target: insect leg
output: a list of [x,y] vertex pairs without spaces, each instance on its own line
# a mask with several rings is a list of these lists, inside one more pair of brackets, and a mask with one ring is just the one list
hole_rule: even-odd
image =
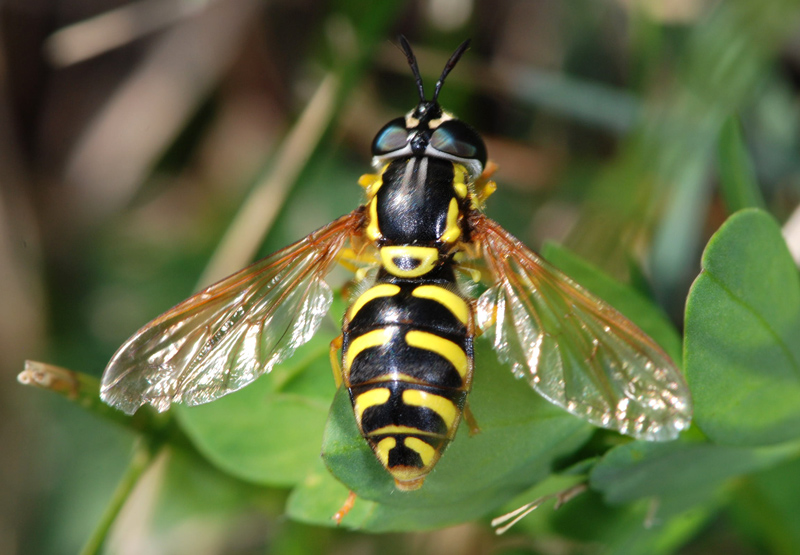
[[343,344],[343,335],[340,335],[331,341],[330,346],[330,358],[333,374],[337,389],[342,385],[342,371],[338,353]]
[[473,282],[477,284],[482,281],[482,275],[481,268],[478,267],[478,265],[471,263],[467,263],[458,261],[457,270],[461,272],[466,275],[469,275],[469,277]]
[[358,254],[351,248],[344,248],[339,254],[337,258],[337,262],[345,268],[351,272],[356,273],[359,269],[357,262],[360,260]]
[[[471,409],[468,401],[466,401],[464,405],[463,414],[465,421],[469,427],[470,437],[480,433],[480,428],[474,415]],[[470,315],[468,325],[468,334],[472,339],[481,333],[475,324],[475,301],[471,300]]]
[[476,419],[472,411],[468,402],[467,402],[464,407],[463,413],[465,421],[469,428],[469,433],[471,437],[480,433],[480,428]]
[[494,162],[489,161],[481,176],[479,176],[474,185],[474,189],[475,193],[472,199],[473,208],[480,208],[485,202],[497,189],[496,183],[490,179],[497,168],[497,166]]
[[341,524],[342,519],[348,514],[353,507],[357,497],[353,491],[350,491],[348,496],[346,500],[340,509],[332,516],[332,520],[334,520],[337,526]]

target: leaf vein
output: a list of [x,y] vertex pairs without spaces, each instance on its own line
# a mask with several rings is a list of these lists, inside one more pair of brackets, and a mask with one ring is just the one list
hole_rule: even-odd
[[783,338],[769,323],[765,317],[760,314],[757,310],[738,296],[726,286],[722,280],[707,270],[703,272],[723,291],[736,303],[753,315],[756,319],[773,338],[791,364],[792,368],[800,379],[800,361],[797,360]]

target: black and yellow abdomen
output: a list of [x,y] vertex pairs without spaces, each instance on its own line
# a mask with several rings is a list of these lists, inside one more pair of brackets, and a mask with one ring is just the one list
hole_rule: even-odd
[[451,268],[445,267],[425,278],[403,279],[382,271],[375,285],[358,297],[349,310],[344,328],[343,361],[343,382],[349,390],[359,428],[381,462],[394,477],[399,489],[417,490],[456,433],[472,378],[473,358],[469,305],[456,291]]

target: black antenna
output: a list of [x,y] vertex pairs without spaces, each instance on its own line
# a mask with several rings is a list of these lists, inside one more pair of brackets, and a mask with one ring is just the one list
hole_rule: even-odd
[[446,77],[457,63],[463,54],[468,48],[470,43],[470,39],[466,39],[454,52],[446,64],[439,79],[436,84],[432,101],[437,103],[438,96],[444,81]]
[[[425,97],[423,84],[416,58],[406,38],[402,34],[398,36],[401,48],[406,57],[415,79],[418,89],[420,98],[420,102],[425,102]],[[437,84],[437,94],[439,85]]]

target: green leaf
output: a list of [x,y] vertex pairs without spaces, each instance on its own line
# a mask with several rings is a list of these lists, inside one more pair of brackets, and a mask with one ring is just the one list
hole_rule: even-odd
[[238,480],[214,467],[201,457],[180,449],[173,449],[168,452],[166,459],[158,462],[167,466],[163,473],[158,502],[155,508],[152,521],[154,529],[165,534],[186,522],[188,514],[195,519],[203,519],[205,524],[216,529],[220,527],[229,531],[238,515],[256,505],[264,511],[273,514],[280,514],[285,494],[279,490],[255,486],[251,483]]
[[710,240],[703,257],[703,271],[691,288],[686,309],[685,363],[688,382],[693,393],[696,423],[712,441],[734,445],[766,445],[800,437],[800,279],[777,224],[769,214],[750,208],[733,215]]
[[[303,482],[293,489],[287,502],[286,511],[287,515],[294,520],[311,524],[327,526],[335,525],[332,518],[335,513],[340,510],[347,499],[350,489],[332,476],[319,457],[317,457],[316,464],[312,471]],[[377,504],[362,498],[358,498],[341,525],[348,528],[358,528],[371,517],[375,510]]]
[[[550,541],[563,543],[567,541],[584,544],[584,549],[576,548],[574,552],[593,551],[595,546],[602,545],[602,554],[614,554],[646,553],[651,555],[672,553],[685,543],[715,514],[717,507],[713,504],[699,505],[667,519],[662,518],[661,512],[654,521],[651,504],[647,501],[616,506],[610,506],[597,491],[588,490],[569,500],[556,510],[555,501],[550,499],[515,525],[511,533],[524,532],[543,544]],[[509,512],[545,495],[562,492],[579,483],[576,478],[585,483],[589,478],[564,475],[552,476],[504,506],[502,512]],[[647,527],[648,518],[653,525]]]
[[756,178],[755,173],[742,136],[741,125],[737,117],[731,117],[723,124],[720,134],[718,148],[718,165],[722,195],[729,213],[733,213],[739,210],[747,208],[764,208],[764,202]]
[[738,490],[730,513],[738,529],[743,531],[748,535],[756,538],[759,543],[767,546],[766,552],[789,555],[800,552],[800,521],[797,517],[800,512],[800,482],[796,479],[800,474],[800,459],[796,458],[782,465],[757,473],[744,482]]
[[303,480],[311,471],[319,455],[324,426],[334,389],[327,354],[327,346],[324,339],[317,338],[300,348],[291,359],[251,385],[212,403],[195,407],[176,406],[176,411],[182,427],[198,450],[216,466],[236,477],[261,484],[281,486],[291,486]]
[[771,447],[749,448],[716,445],[705,442],[679,440],[667,443],[633,442],[613,448],[595,466],[590,475],[591,486],[602,492],[606,501],[613,504],[621,504],[644,498],[659,498],[659,517],[668,517],[709,500],[721,484],[730,478],[768,467],[797,454],[800,447],[797,443]]
[[[321,515],[316,507],[295,503],[292,516],[322,524],[330,523],[331,508],[335,510],[343,503],[348,488],[359,495],[357,506],[369,500],[375,502],[366,514],[348,515],[342,525],[376,531],[432,529],[473,519],[485,514],[548,475],[556,460],[572,452],[587,440],[593,429],[589,425],[542,399],[525,383],[514,379],[509,368],[499,366],[488,344],[479,341],[475,380],[469,402],[482,431],[471,438],[463,424],[457,436],[421,489],[413,492],[400,492],[358,432],[348,394],[343,388],[336,395],[324,439],[323,457],[332,474],[346,485],[340,488],[324,487],[336,499],[316,500],[327,506]],[[315,477],[316,488],[323,488],[324,477]]]
[[543,250],[544,257],[570,277],[622,313],[656,341],[672,359],[679,363],[681,359],[681,338],[662,310],[639,291],[614,279],[567,249],[554,243],[547,243]]
[[702,528],[717,513],[715,504],[698,505],[664,520],[660,511],[656,516],[652,514],[653,505],[649,502],[632,503],[621,506],[609,506],[596,492],[588,492],[571,501],[549,516],[557,535],[554,539],[570,538],[592,546],[603,545],[602,554],[607,555],[624,555],[642,553],[653,555],[674,553]]

